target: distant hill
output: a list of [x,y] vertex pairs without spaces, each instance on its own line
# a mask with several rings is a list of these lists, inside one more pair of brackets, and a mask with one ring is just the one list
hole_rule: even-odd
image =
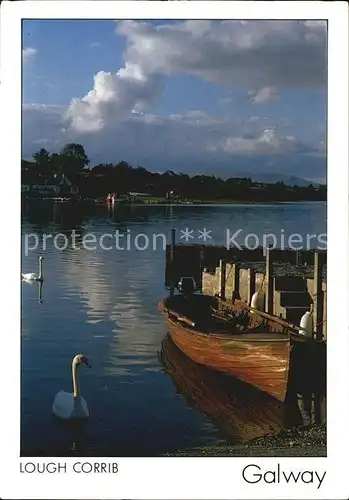
[[[238,177],[250,177],[252,181],[257,182],[273,183],[280,182],[284,182],[284,184],[293,186],[295,185],[301,187],[305,187],[311,184],[316,188],[319,184],[309,180],[296,176],[291,176],[280,173],[268,173],[264,172],[250,173],[244,173],[238,173]],[[234,176],[236,175],[234,171]]]
[[159,171],[172,170],[175,172],[182,172],[190,175],[201,174],[212,175],[223,178],[236,177],[247,177],[256,182],[274,183],[283,181],[286,185],[295,185],[299,187],[303,187],[313,183],[314,187],[326,182],[326,157],[306,155],[285,155],[251,156],[216,157],[212,154],[208,154],[198,162],[194,157],[190,159],[186,158],[174,157],[166,158],[162,163],[160,169],[157,162],[152,163],[148,157],[140,164],[152,171]]

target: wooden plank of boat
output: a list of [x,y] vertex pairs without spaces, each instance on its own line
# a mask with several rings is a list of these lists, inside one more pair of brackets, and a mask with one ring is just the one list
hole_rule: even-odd
[[286,426],[301,424],[302,420],[297,404],[284,404],[249,385],[245,384],[239,380],[209,369],[202,365],[195,363],[174,344],[169,334],[163,340],[159,357],[166,373],[170,375],[179,393],[185,397],[187,404],[206,414],[226,436],[240,442],[245,442],[272,432],[277,432]]
[[[265,324],[262,329],[245,327],[241,329],[237,323],[235,327],[228,323],[228,330],[224,331],[213,319],[211,308],[218,305],[218,299],[202,295],[194,295],[190,297],[184,297],[180,295],[174,295],[166,299],[160,304],[160,308],[167,317],[169,332],[174,343],[189,357],[196,362],[238,378],[281,401],[285,399],[287,388],[291,346],[290,335],[286,328]],[[248,318],[252,326],[256,319]],[[185,319],[186,321],[179,320],[178,316]]]

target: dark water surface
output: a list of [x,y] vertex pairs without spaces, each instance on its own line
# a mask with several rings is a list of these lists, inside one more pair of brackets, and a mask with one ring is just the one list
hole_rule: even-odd
[[[182,356],[166,337],[167,329],[163,318],[157,310],[157,304],[167,293],[164,287],[164,254],[161,236],[153,243],[153,234],[163,234],[169,239],[171,228],[194,230],[192,242],[200,242],[198,230],[212,231],[208,243],[225,243],[226,228],[233,232],[242,227],[240,242],[248,233],[256,233],[258,237],[273,231],[276,235],[298,233],[322,234],[326,232],[326,205],[321,203],[270,205],[194,206],[140,206],[112,211],[105,207],[86,207],[35,201],[22,207],[22,272],[37,271],[39,254],[44,256],[44,284],[41,291],[37,284],[22,283],[22,352],[21,455],[66,456],[72,454],[97,456],[156,455],[182,448],[204,445],[226,439],[236,443],[308,419],[293,403],[282,405],[237,383],[199,367]],[[71,359],[79,351],[88,357],[93,369],[81,371],[81,388],[90,410],[90,418],[83,427],[66,425],[56,421],[51,413],[53,398],[61,388],[71,393]],[[115,240],[108,236],[104,240],[104,246],[114,245],[111,250],[82,248],[81,237],[91,232],[98,238],[104,234],[113,234],[117,230],[126,236],[119,238],[119,248],[125,247],[130,249],[115,249]],[[62,251],[54,247],[53,237],[60,233],[66,235],[70,244]],[[142,232],[149,238],[149,248],[138,250],[134,238]],[[34,243],[34,232],[38,238],[38,248],[25,254],[25,242]],[[137,243],[142,248],[147,238],[140,235]],[[58,246],[64,246],[64,236],[55,239]],[[75,229],[75,249],[70,243]],[[96,243],[90,239],[89,248]]]

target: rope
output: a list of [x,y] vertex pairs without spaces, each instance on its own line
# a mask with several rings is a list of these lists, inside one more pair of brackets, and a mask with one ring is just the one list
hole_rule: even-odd
[[322,321],[321,321],[314,326],[317,327],[321,325],[322,324],[323,324],[327,322],[327,319],[326,319]]

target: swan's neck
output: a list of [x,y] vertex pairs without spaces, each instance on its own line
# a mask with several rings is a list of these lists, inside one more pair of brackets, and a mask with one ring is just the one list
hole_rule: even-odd
[[38,279],[42,280],[43,278],[43,263],[41,259],[39,262],[39,274]]
[[78,398],[80,395],[80,390],[78,378],[78,364],[74,362],[73,361],[72,369],[73,387],[73,392],[74,398]]

